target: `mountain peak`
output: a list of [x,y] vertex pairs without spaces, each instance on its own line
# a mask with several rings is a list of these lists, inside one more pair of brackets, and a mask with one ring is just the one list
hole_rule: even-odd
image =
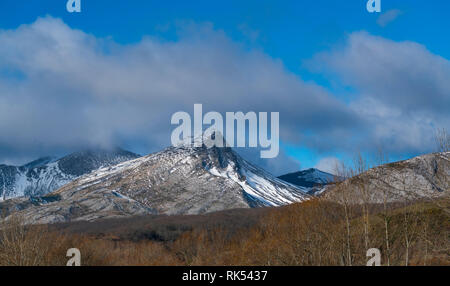
[[[212,130],[214,131],[204,131],[201,135],[195,136],[190,136],[181,140],[177,143],[174,143],[176,148],[200,148],[204,147],[209,148],[217,147],[218,148],[227,147],[226,141],[222,133],[219,131]],[[217,146],[216,142],[220,142],[221,146]]]
[[320,185],[324,185],[333,182],[335,178],[335,176],[329,173],[320,170],[315,168],[311,168],[291,173],[277,177],[285,181],[293,184],[297,186],[305,187],[310,188]]

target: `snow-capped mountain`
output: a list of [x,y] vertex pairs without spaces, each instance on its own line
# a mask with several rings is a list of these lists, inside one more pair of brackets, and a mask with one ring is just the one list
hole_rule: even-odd
[[103,218],[148,214],[199,214],[228,209],[267,206],[280,206],[309,199],[308,189],[294,186],[275,177],[243,159],[230,148],[208,148],[204,147],[170,147],[160,152],[105,168],[100,169],[77,179],[54,192],[37,200],[21,199],[6,201],[0,208],[6,210],[11,206],[20,204],[26,217],[33,223],[47,223],[76,220],[92,220]]
[[308,188],[308,194],[315,196],[319,196],[322,192],[326,190],[326,186],[331,183],[335,182],[339,178],[334,175],[322,171],[314,168],[308,169],[284,175],[277,177],[283,180],[299,187]]
[[35,196],[41,196],[51,192],[72,181],[80,176],[102,167],[110,166],[125,161],[137,158],[138,155],[119,149],[109,151],[101,150],[93,150],[77,152],[59,159],[48,157],[44,157],[21,166],[14,166],[0,165],[0,200],[4,200],[24,196],[32,197]]
[[331,174],[322,171],[314,168],[308,169],[284,175],[277,177],[294,185],[302,187],[310,188],[321,185],[325,185],[329,183],[334,182],[335,176]]

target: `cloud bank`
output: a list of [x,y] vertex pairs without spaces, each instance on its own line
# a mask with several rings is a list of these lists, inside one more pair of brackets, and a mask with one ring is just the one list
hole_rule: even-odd
[[[194,103],[202,103],[205,111],[280,112],[280,136],[283,141],[308,147],[319,152],[352,151],[358,144],[372,149],[374,142],[389,143],[391,151],[429,150],[430,144],[425,138],[435,125],[449,125],[449,61],[429,52],[422,46],[409,42],[398,43],[364,33],[351,33],[346,45],[340,50],[322,53],[315,58],[316,65],[335,72],[346,83],[357,88],[361,94],[352,102],[344,102],[319,85],[305,81],[285,69],[281,61],[259,51],[246,48],[233,41],[224,33],[208,24],[187,23],[179,28],[179,38],[173,42],[147,36],[135,44],[121,45],[110,39],[99,38],[68,26],[59,19],[45,17],[13,30],[0,30],[0,160],[4,162],[83,147],[134,146],[142,153],[156,151],[170,144],[170,116],[177,111],[192,112]],[[278,161],[257,162],[277,173],[298,168],[298,163],[282,154]]]
[[450,62],[446,59],[433,54],[422,45],[412,42],[397,42],[368,34],[364,32],[358,32],[350,35],[348,41],[344,47],[331,52],[326,52],[318,55],[315,60],[322,62],[326,69],[334,71],[344,82],[358,91],[358,97],[350,103],[351,109],[361,117],[365,119],[370,129],[365,135],[367,147],[376,142],[391,152],[404,152],[419,153],[432,151],[434,142],[433,135],[436,128],[448,128],[450,124],[450,80]]

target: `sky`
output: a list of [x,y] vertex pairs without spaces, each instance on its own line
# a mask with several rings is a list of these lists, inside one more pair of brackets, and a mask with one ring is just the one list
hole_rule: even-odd
[[349,161],[357,151],[371,157],[380,147],[388,154],[391,162],[434,151],[434,133],[437,128],[450,128],[450,38],[449,1],[381,0],[382,13],[368,13],[365,0],[329,1],[107,1],[81,0],[82,13],[67,13],[65,0],[1,0],[0,8],[0,163],[19,165],[38,157],[49,155],[59,156],[83,148],[118,146],[142,154],[158,151],[170,144],[171,115],[179,110],[192,113],[194,103],[202,103],[204,111],[233,112],[279,112],[281,149],[278,158],[260,159],[258,150],[248,148],[236,150],[244,157],[278,175],[312,166],[331,172],[337,160]]

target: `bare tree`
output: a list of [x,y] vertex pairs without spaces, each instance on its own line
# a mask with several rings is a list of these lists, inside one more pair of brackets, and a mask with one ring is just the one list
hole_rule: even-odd
[[45,227],[35,226],[26,226],[22,217],[15,215],[11,215],[0,224],[0,264],[8,266],[37,266],[45,264],[45,256],[48,250],[49,244],[45,242],[44,238],[47,233]]
[[[388,210],[388,188],[381,188],[383,193],[383,216],[385,232],[384,239],[385,244],[386,248],[386,260],[387,266],[390,266],[390,258],[389,225],[391,219]],[[385,153],[383,147],[379,146],[377,151],[376,160],[377,166],[381,166],[389,162],[389,159],[387,153]],[[384,176],[383,172],[384,168],[376,168],[376,173],[377,179],[382,179]]]
[[345,227],[345,251],[346,263],[348,266],[352,266],[351,236],[350,221],[351,202],[350,201],[349,182],[347,178],[351,177],[352,173],[351,169],[346,166],[343,162],[337,163],[335,168],[336,180],[342,181],[337,184],[335,191],[337,195],[337,199],[339,204],[343,207],[344,211]]
[[[445,152],[450,152],[450,135],[447,130],[448,129],[443,128],[439,129],[438,127],[435,132],[435,137],[434,135],[436,146],[436,151],[440,153]],[[439,182],[445,189],[449,190],[449,178],[448,174],[444,168],[435,168],[435,173],[433,178]],[[450,213],[449,209],[445,206],[450,202],[450,196],[448,195],[440,199],[436,199],[432,200],[435,205],[440,208],[449,215]],[[447,156],[447,161],[449,156],[444,154],[443,156]]]
[[[404,204],[403,211],[403,233],[405,248],[405,266],[408,266],[410,261],[410,251],[412,244],[416,238],[420,212],[416,209],[419,204],[418,201],[419,198],[412,192],[408,192],[408,186],[416,185],[412,181],[416,178],[409,176],[405,171],[400,175],[403,194],[403,200]],[[410,182],[408,182],[409,178]]]
[[437,128],[435,132],[435,140],[437,152],[449,152],[450,150],[450,135],[445,128],[440,128],[442,129]]
[[354,158],[354,168],[352,176],[354,178],[357,187],[361,195],[363,216],[364,231],[364,235],[365,249],[369,249],[369,206],[370,196],[368,188],[368,182],[367,178],[363,176],[358,176],[365,172],[369,169],[369,165],[367,161],[359,151]]

